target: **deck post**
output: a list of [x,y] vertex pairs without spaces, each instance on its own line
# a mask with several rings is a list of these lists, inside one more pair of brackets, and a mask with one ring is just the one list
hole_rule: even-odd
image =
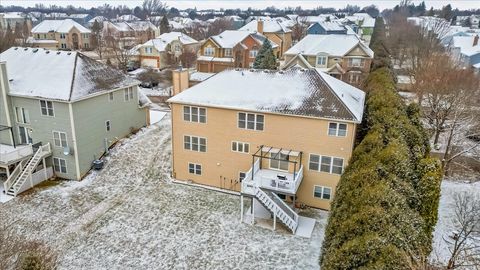
[[243,195],[240,195],[241,208],[240,206],[241,212],[240,221],[243,222],[243,209],[244,205],[243,200]]
[[276,211],[274,211],[273,216],[274,217],[273,222],[273,231],[277,230],[276,229]]
[[45,181],[48,177],[46,165],[45,159],[44,157],[42,161],[43,166]]
[[252,218],[251,225],[254,225],[254,217],[255,219],[254,212],[254,199],[252,196],[251,203],[251,210]]

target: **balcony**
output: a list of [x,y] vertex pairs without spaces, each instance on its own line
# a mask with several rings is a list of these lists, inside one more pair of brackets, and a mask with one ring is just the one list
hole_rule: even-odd
[[[303,166],[301,163],[302,152],[294,151],[262,146],[253,156],[253,165],[246,175],[242,182],[242,193],[254,195],[254,187],[257,187],[284,194],[289,195],[295,195],[303,179]],[[269,159],[271,166],[273,162],[276,165],[281,163],[285,164],[285,170],[281,170],[269,168],[262,168],[262,162]]]
[[9,145],[4,144],[0,144],[0,164],[4,165],[8,165],[14,163],[27,157],[33,155],[33,151],[32,146],[31,144],[27,145],[17,145],[16,147]]

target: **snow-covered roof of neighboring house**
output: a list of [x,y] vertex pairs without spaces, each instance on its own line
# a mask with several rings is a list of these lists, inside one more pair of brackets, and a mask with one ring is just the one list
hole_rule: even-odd
[[325,22],[317,22],[309,26],[309,29],[315,25],[318,24],[324,29],[327,31],[344,31],[346,28],[342,25],[339,23],[335,21],[331,21],[329,22],[323,21]]
[[[263,22],[263,32],[270,33],[284,33],[291,32],[291,31],[285,24],[274,19],[269,19],[271,20],[259,20]],[[258,32],[258,20],[253,20],[244,26],[239,29],[239,30],[243,31]]]
[[74,101],[107,91],[130,86],[138,84],[139,82],[127,76],[120,71],[98,62],[80,53],[75,52],[52,51],[36,48],[25,48],[13,47],[0,54],[1,60],[6,62],[8,75],[10,86],[10,94],[14,95],[63,101]]
[[207,79],[208,79],[214,75],[216,74],[214,73],[196,72],[192,73],[191,72],[189,79],[191,81],[203,81]]
[[[218,35],[210,37],[212,40],[222,48],[233,48],[244,40],[249,36],[256,40],[259,44],[263,44],[266,38],[266,37],[258,33],[252,33],[248,31],[234,30],[226,30]],[[270,42],[273,48],[278,47],[278,44],[270,40]]]
[[43,39],[36,39],[33,37],[28,37],[26,41],[27,44],[57,44],[58,42],[57,40]]
[[128,22],[124,21],[121,21],[117,22],[109,22],[109,25],[113,26],[116,30],[120,32],[141,31],[146,31],[149,29],[156,30],[157,28],[156,26],[149,21],[130,21]]
[[79,19],[83,19],[89,16],[89,14],[73,14],[69,15],[69,18],[71,18],[74,19],[72,18]]
[[480,42],[478,42],[476,46],[473,46],[474,42],[475,36],[453,36],[451,46],[455,48],[459,48],[460,52],[463,53],[471,52],[473,51],[480,50]]
[[234,59],[231,57],[226,57],[222,58],[220,57],[202,56],[198,56],[197,59],[197,61],[201,61],[216,62],[226,62],[230,63],[234,62]]
[[183,29],[186,27],[183,24],[175,21],[169,21],[169,24],[171,28],[175,30],[179,29]]
[[67,33],[73,28],[75,27],[77,29],[82,33],[90,33],[91,31],[80,24],[71,19],[66,19],[62,20],[45,20],[41,22],[30,31],[33,33],[46,33],[50,32]]
[[97,16],[93,18],[88,21],[88,22],[93,24],[96,21],[100,23],[107,20],[105,17],[101,16]]
[[140,20],[139,18],[131,14],[126,14],[128,15],[123,15],[118,17],[117,20],[118,21],[136,21]]
[[168,45],[175,40],[177,40],[184,45],[187,45],[197,43],[198,41],[180,32],[168,32],[170,33],[165,33],[154,39],[152,39],[148,41],[141,45],[141,47],[148,46],[154,46],[157,51],[161,52],[165,51],[165,50],[167,46]]
[[370,17],[368,17],[364,19],[361,25],[361,27],[362,27],[366,28],[364,27],[373,28],[375,25],[375,19]]
[[270,71],[258,70],[232,69],[221,72],[169,99],[167,102],[224,108],[231,109],[255,111],[324,118],[352,121],[358,123],[362,120],[365,98],[364,92],[350,85],[332,77],[316,69],[303,70],[299,69],[292,69],[284,71]]
[[285,54],[290,55],[302,54],[303,55],[316,55],[320,53],[323,53],[334,56],[343,56],[349,52],[358,45],[372,58],[375,53],[362,42],[356,35],[351,35],[333,34],[331,35],[307,35],[295,45],[285,52]]
[[26,15],[24,13],[20,12],[8,12],[4,13],[0,13],[0,17],[1,16],[5,19],[22,19],[26,17]]

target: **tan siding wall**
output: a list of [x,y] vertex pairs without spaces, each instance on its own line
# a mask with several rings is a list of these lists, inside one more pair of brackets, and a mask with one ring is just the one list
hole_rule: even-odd
[[[207,108],[207,124],[187,122],[183,120],[183,105],[177,104],[172,104],[173,142],[173,174],[176,179],[187,180],[206,185],[229,189],[240,190],[240,184],[234,184],[240,171],[245,172],[251,168],[252,155],[260,145],[265,145],[303,151],[304,177],[298,193],[298,201],[314,207],[330,209],[330,201],[313,198],[313,185],[320,185],[331,187],[333,192],[339,180],[339,175],[313,171],[308,171],[308,162],[310,153],[344,158],[344,166],[348,161],[352,152],[355,124],[348,123],[348,137],[332,137],[327,135],[329,121],[316,119],[270,114],[265,114],[265,131],[256,131],[240,129],[237,126],[237,117],[238,111],[215,108]],[[207,138],[207,153],[184,150],[183,135],[191,135]],[[231,152],[231,141],[246,142],[250,144],[250,154]],[[189,174],[188,169],[188,162],[201,164],[203,172],[201,176]]]

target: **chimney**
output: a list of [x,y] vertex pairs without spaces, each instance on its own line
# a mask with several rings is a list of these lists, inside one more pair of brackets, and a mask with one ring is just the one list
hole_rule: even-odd
[[183,69],[181,66],[177,69],[172,71],[173,92],[172,95],[174,96],[180,93],[184,90],[188,88],[189,88],[189,70],[187,69]]
[[473,46],[477,46],[478,44],[479,39],[479,35],[477,34],[474,38],[473,42]]
[[263,34],[264,28],[264,22],[262,20],[258,20],[257,23],[257,32],[261,34]]

